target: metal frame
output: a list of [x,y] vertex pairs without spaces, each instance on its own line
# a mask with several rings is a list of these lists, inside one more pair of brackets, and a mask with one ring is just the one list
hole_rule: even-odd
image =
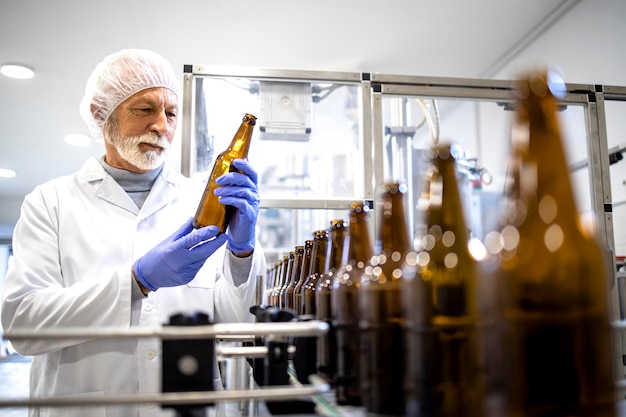
[[[384,136],[382,113],[382,99],[386,96],[412,96],[435,99],[439,98],[507,102],[515,101],[512,93],[513,81],[481,79],[397,75],[391,74],[326,72],[201,66],[193,66],[191,72],[185,74],[185,96],[183,116],[183,173],[189,175],[191,124],[190,111],[193,75],[236,76],[264,79],[289,80],[318,80],[360,82],[362,102],[361,123],[363,127],[362,140],[364,159],[364,200],[372,200],[375,213],[380,204],[379,197],[375,195],[375,186],[384,182],[383,148]],[[613,223],[610,176],[604,101],[609,100],[626,101],[626,86],[599,86],[591,84],[569,84],[565,86],[567,93],[560,101],[565,104],[580,105],[584,107],[586,123],[587,150],[592,209],[597,213],[597,236],[611,260],[611,268],[608,272],[611,306],[611,320],[619,320],[619,302],[615,276]],[[261,202],[261,207],[271,208],[316,209],[348,209],[351,201],[330,199],[322,200],[280,200],[270,199]],[[621,376],[622,351],[621,342],[616,342],[616,361]],[[373,218],[369,225],[373,234],[377,228],[377,219]]]
[[[356,72],[338,72],[293,70],[201,65],[186,65],[184,74],[181,167],[183,175],[190,176],[195,169],[191,155],[195,145],[192,133],[194,121],[192,110],[194,97],[193,81],[196,76],[221,77],[235,77],[259,80],[295,81],[323,81],[353,84],[360,88],[361,102],[361,108],[360,121],[362,125],[361,141],[363,148],[363,166],[365,178],[371,178],[372,166],[371,156],[372,152],[370,123],[371,119],[369,82],[362,81],[364,74]],[[323,209],[349,209],[352,199],[305,200],[279,199],[274,198],[261,200],[261,208]],[[364,200],[372,200],[374,192],[373,183],[364,179],[362,196],[356,196]]]
[[[513,80],[494,80],[412,76],[373,74],[371,80],[374,92],[372,94],[372,133],[375,155],[382,155],[383,151],[384,133],[382,115],[382,99],[386,96],[412,96],[426,98],[438,98],[506,102],[513,102]],[[599,137],[598,118],[598,111],[594,97],[595,91],[594,86],[587,84],[567,84],[567,94],[561,99],[561,103],[583,105],[586,109],[587,119],[592,121],[587,123],[587,134],[588,154],[592,163],[593,173],[590,169],[590,179],[592,191],[592,202],[595,212],[604,214],[604,221],[598,231],[601,241],[609,247],[613,248],[612,224],[605,212],[606,189],[610,194],[610,185],[603,179],[608,173],[608,152],[606,148],[606,135],[603,140]],[[374,181],[377,185],[383,182],[384,160],[379,156],[374,162]],[[411,231],[413,226],[411,217],[408,223]],[[379,202],[376,198],[374,205],[378,206]]]
[[[612,200],[612,196],[608,163],[608,141],[606,119],[605,101],[626,101],[626,86],[609,86],[596,86],[595,100],[596,108],[596,116],[594,121],[597,125],[599,139],[598,143],[603,163],[600,170],[602,189],[597,192],[601,192],[606,207],[604,219],[600,227],[604,227],[608,244],[614,254],[614,240],[613,208],[617,206]],[[620,289],[618,278],[623,278],[624,272],[616,272],[614,255],[611,259],[614,273],[610,288],[611,317],[618,320],[614,325],[620,332],[619,336],[614,339],[615,359],[618,378],[618,388],[626,388],[626,382],[623,378],[626,374],[626,364],[622,361],[626,354],[626,319],[622,318],[620,311],[626,304],[626,295]]]
[[[498,80],[463,78],[415,76],[371,73],[316,71],[196,65],[187,65],[184,73],[182,140],[182,171],[184,175],[191,175],[191,151],[193,147],[191,129],[193,122],[191,111],[193,95],[193,76],[237,77],[274,80],[311,81],[331,81],[360,83],[362,100],[361,121],[363,127],[362,140],[364,159],[364,200],[376,200],[375,185],[383,181],[382,145],[383,141],[382,110],[382,97],[388,95],[467,99],[512,102],[512,80]],[[560,101],[564,103],[583,105],[586,109],[588,154],[590,161],[589,175],[592,193],[592,206],[596,213],[603,213],[604,221],[598,223],[598,236],[607,247],[613,249],[613,228],[611,212],[611,198],[604,99],[626,101],[626,86],[598,86],[590,84],[569,84],[565,86],[568,92]],[[347,209],[352,201],[343,199],[301,200],[267,199],[261,203],[264,208],[296,208]]]
[[[235,323],[192,326],[162,326],[137,328],[115,327],[94,329],[89,327],[54,329],[30,329],[16,330],[3,334],[4,338],[12,340],[58,340],[83,338],[87,339],[156,338],[163,340],[177,340],[211,338],[229,339],[234,336],[240,336],[252,339],[256,336],[317,336],[328,332],[328,323],[316,320],[305,322],[261,323]],[[57,407],[82,406],[121,405],[151,403],[171,406],[186,404],[202,404],[219,401],[234,401],[255,400],[276,401],[290,399],[306,398],[330,391],[330,386],[320,378],[311,378],[311,384],[295,386],[278,386],[249,389],[170,393],[141,393],[109,395],[105,397],[99,396],[71,395],[59,397],[32,398],[26,399],[0,399],[0,409],[7,407]],[[240,347],[218,347],[216,353],[222,357],[261,357],[267,354],[267,347],[262,346]],[[292,347],[289,352],[295,352]]]

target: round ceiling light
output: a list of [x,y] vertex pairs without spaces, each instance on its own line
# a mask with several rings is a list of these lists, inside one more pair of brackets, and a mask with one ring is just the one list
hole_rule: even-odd
[[10,169],[6,169],[0,168],[0,177],[9,178],[11,178],[16,176],[16,172],[15,171]]
[[34,70],[30,67],[26,65],[22,64],[12,63],[5,63],[0,66],[0,73],[8,77],[19,79],[28,79],[33,78],[34,74]]

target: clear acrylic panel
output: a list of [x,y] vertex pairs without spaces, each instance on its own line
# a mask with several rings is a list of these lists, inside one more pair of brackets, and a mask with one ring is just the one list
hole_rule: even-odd
[[207,179],[216,156],[228,146],[244,114],[250,113],[258,117],[248,158],[259,172],[259,188],[262,199],[363,199],[363,156],[362,135],[359,109],[361,101],[359,83],[296,81],[272,81],[226,77],[195,76],[194,81],[194,106],[195,130],[192,134],[196,145],[192,176]]
[[275,262],[299,245],[304,246],[305,241],[313,238],[313,233],[318,230],[328,230],[332,219],[342,219],[348,222],[348,210],[297,209],[284,209],[269,208],[261,210],[258,222],[260,229],[258,240],[263,246],[268,263]]
[[[416,207],[422,186],[422,177],[425,166],[425,151],[437,141],[452,144],[458,163],[458,177],[467,225],[473,237],[483,239],[488,232],[497,228],[503,192],[507,181],[507,172],[510,149],[510,131],[514,114],[507,103],[476,99],[432,98],[394,95],[384,97],[382,102],[383,122],[384,181],[404,180],[410,183],[413,222],[414,226],[413,237],[419,236],[422,227]],[[591,190],[587,163],[587,135],[585,107],[581,104],[569,104],[558,113],[567,161],[571,166],[571,177],[579,212],[591,211]]]

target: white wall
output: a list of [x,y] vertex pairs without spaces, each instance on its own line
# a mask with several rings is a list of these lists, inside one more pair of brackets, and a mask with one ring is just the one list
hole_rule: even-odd
[[[626,0],[582,0],[555,24],[540,35],[490,77],[498,79],[514,79],[523,71],[547,65],[553,65],[561,69],[567,83],[572,83],[626,86],[626,26],[623,21],[626,16]],[[502,126],[492,126],[494,108],[480,106],[476,113],[482,143],[479,156],[484,161],[494,161],[492,171],[498,176],[504,173],[505,166],[497,163],[499,155],[507,155],[508,144],[492,140],[502,131]],[[577,109],[568,109],[567,114],[560,115],[569,163],[577,162],[586,158],[584,115]],[[626,142],[626,103],[607,103],[607,132],[609,149]],[[614,224],[616,255],[626,255],[626,204],[614,207]],[[626,161],[611,166],[612,202],[626,202]],[[582,212],[590,209],[588,174],[587,168],[573,174],[578,207]]]
[[555,24],[500,70],[492,78],[513,79],[519,72],[533,66],[549,64],[559,66],[563,71],[567,82],[573,83],[626,85],[626,26],[623,21],[626,17],[626,2],[622,0],[582,0]]

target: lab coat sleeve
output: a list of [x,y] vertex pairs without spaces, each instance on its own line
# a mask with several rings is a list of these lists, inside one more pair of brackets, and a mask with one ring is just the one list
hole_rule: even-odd
[[[69,285],[63,275],[70,272],[61,270],[61,254],[59,242],[58,223],[54,210],[49,207],[40,190],[36,190],[27,197],[22,206],[21,216],[16,225],[13,238],[13,258],[8,270],[2,298],[1,315],[2,324],[6,333],[16,330],[36,331],[40,329],[48,330],[65,327],[129,326],[131,302],[131,282],[130,267],[107,270],[102,276],[86,277]],[[72,345],[84,342],[85,340],[15,340],[11,343],[21,355],[33,355],[51,352]]]
[[246,281],[239,286],[235,286],[231,270],[228,250],[224,252],[223,273],[220,279],[215,284],[214,302],[215,308],[215,321],[219,323],[237,322],[244,323],[250,323],[254,322],[254,316],[250,312],[250,307],[255,304],[257,276],[265,274],[266,267],[265,256],[260,244],[257,241],[252,257],[253,257],[250,270]]

